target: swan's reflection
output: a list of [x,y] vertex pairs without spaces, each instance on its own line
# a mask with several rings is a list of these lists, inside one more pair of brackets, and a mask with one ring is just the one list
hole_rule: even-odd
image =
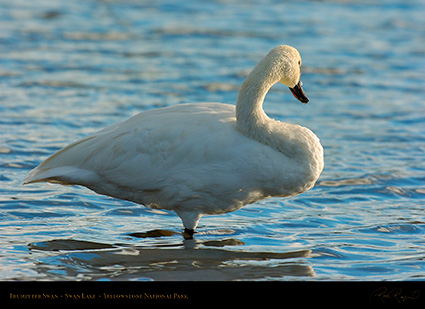
[[[98,280],[106,278],[110,280],[189,280],[194,281],[235,280],[281,279],[288,276],[298,276],[311,277],[315,275],[311,266],[306,265],[305,258],[310,256],[310,250],[305,250],[281,253],[275,252],[261,252],[245,251],[233,247],[246,245],[242,241],[232,238],[199,241],[196,237],[173,243],[153,245],[140,245],[106,244],[66,239],[59,239],[34,244],[30,244],[30,250],[41,251],[57,252],[56,270],[59,266],[66,274],[66,279],[71,280],[78,269],[79,279],[88,280]],[[172,237],[176,232],[155,230],[137,235],[140,239],[155,237]],[[51,258],[44,261],[42,257],[37,270],[48,275],[54,268],[40,265],[52,262]]]
[[[183,245],[186,249],[194,249],[200,247],[198,245],[219,247],[245,245],[245,243],[239,240],[235,239],[226,239],[207,241],[199,241],[194,239],[193,235],[189,235],[185,232],[180,233],[168,230],[161,230],[155,229],[157,230],[152,230],[147,232],[137,233],[132,233],[128,236],[139,238],[150,238],[167,237],[181,234],[184,238]],[[224,229],[222,230],[217,230],[213,233],[218,234],[234,233],[233,230]],[[195,233],[200,235],[205,234],[205,232]]]

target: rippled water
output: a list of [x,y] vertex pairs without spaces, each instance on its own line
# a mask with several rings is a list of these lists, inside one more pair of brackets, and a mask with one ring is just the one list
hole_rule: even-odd
[[[346,1],[180,1],[11,1],[1,0],[0,5],[0,218],[0,280],[400,280],[425,280],[425,156],[425,21],[423,17],[425,1],[378,0]],[[22,187],[21,182],[29,171],[54,151],[75,140],[144,110],[186,102],[214,101],[234,103],[240,85],[249,71],[270,49],[281,44],[289,44],[298,48],[303,56],[303,83],[311,102],[305,106],[295,101],[286,87],[276,85],[266,98],[265,109],[274,118],[307,126],[320,137],[325,149],[325,169],[315,188],[301,195],[287,199],[269,199],[225,215],[202,218],[194,241],[182,239],[180,219],[172,213],[150,210],[135,204],[98,195],[84,188],[42,184]]]

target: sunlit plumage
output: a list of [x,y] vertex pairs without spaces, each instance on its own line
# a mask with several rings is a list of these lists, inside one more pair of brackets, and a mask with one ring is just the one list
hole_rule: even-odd
[[123,122],[111,126],[66,147],[50,157],[28,175],[23,183],[48,182],[86,186],[98,193],[136,202],[151,208],[157,208],[175,211],[182,220],[186,231],[194,231],[202,215],[219,214],[237,210],[243,206],[268,197],[297,195],[313,187],[323,168],[323,150],[318,138],[308,129],[301,126],[277,121],[270,118],[264,113],[262,106],[266,93],[275,83],[280,82],[291,88],[294,95],[304,103],[308,101],[301,87],[300,76],[301,59],[297,49],[283,45],[275,48],[255,67],[241,87],[236,106],[218,103],[181,104],[143,112]]

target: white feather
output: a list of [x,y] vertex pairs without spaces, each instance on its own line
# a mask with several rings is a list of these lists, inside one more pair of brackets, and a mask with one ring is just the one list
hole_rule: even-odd
[[272,51],[252,72],[241,88],[236,108],[232,105],[214,103],[184,104],[143,112],[125,121],[106,128],[91,136],[67,146],[46,160],[29,174],[23,183],[31,183],[43,181],[83,185],[98,193],[136,202],[152,208],[174,210],[181,218],[186,229],[194,229],[202,215],[224,213],[236,210],[245,205],[271,196],[291,196],[305,191],[312,187],[323,169],[323,150],[318,138],[309,130],[300,126],[271,120],[263,111],[262,104],[266,93],[273,84],[283,80],[290,88],[298,82],[300,73],[292,79],[284,74],[295,69],[284,66],[296,65],[300,54],[290,46],[280,46]]

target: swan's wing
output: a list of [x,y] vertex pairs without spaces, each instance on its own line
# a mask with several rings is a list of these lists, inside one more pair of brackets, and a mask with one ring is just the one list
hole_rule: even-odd
[[58,183],[83,185],[98,193],[132,201],[151,207],[174,210],[184,217],[183,213],[220,213],[235,210],[246,204],[271,196],[284,196],[303,192],[304,180],[302,168],[292,160],[272,148],[248,138],[237,131],[234,106],[213,103],[180,105],[141,113],[123,122],[107,128],[91,136],[76,142],[57,152],[32,171],[25,180],[25,183],[48,181]]
[[[218,146],[209,140],[221,137],[216,135],[220,122],[234,117],[234,106],[219,104],[183,104],[177,106],[144,112],[67,146],[50,157],[39,166],[30,172],[23,183],[48,182],[54,182],[64,184],[76,184],[85,186],[97,192],[126,199],[137,200],[137,195],[148,192],[153,192],[161,189],[176,180],[171,178],[189,177],[188,173],[194,173],[194,169],[205,163],[205,156]],[[123,192],[127,192],[129,196],[121,196]]]

